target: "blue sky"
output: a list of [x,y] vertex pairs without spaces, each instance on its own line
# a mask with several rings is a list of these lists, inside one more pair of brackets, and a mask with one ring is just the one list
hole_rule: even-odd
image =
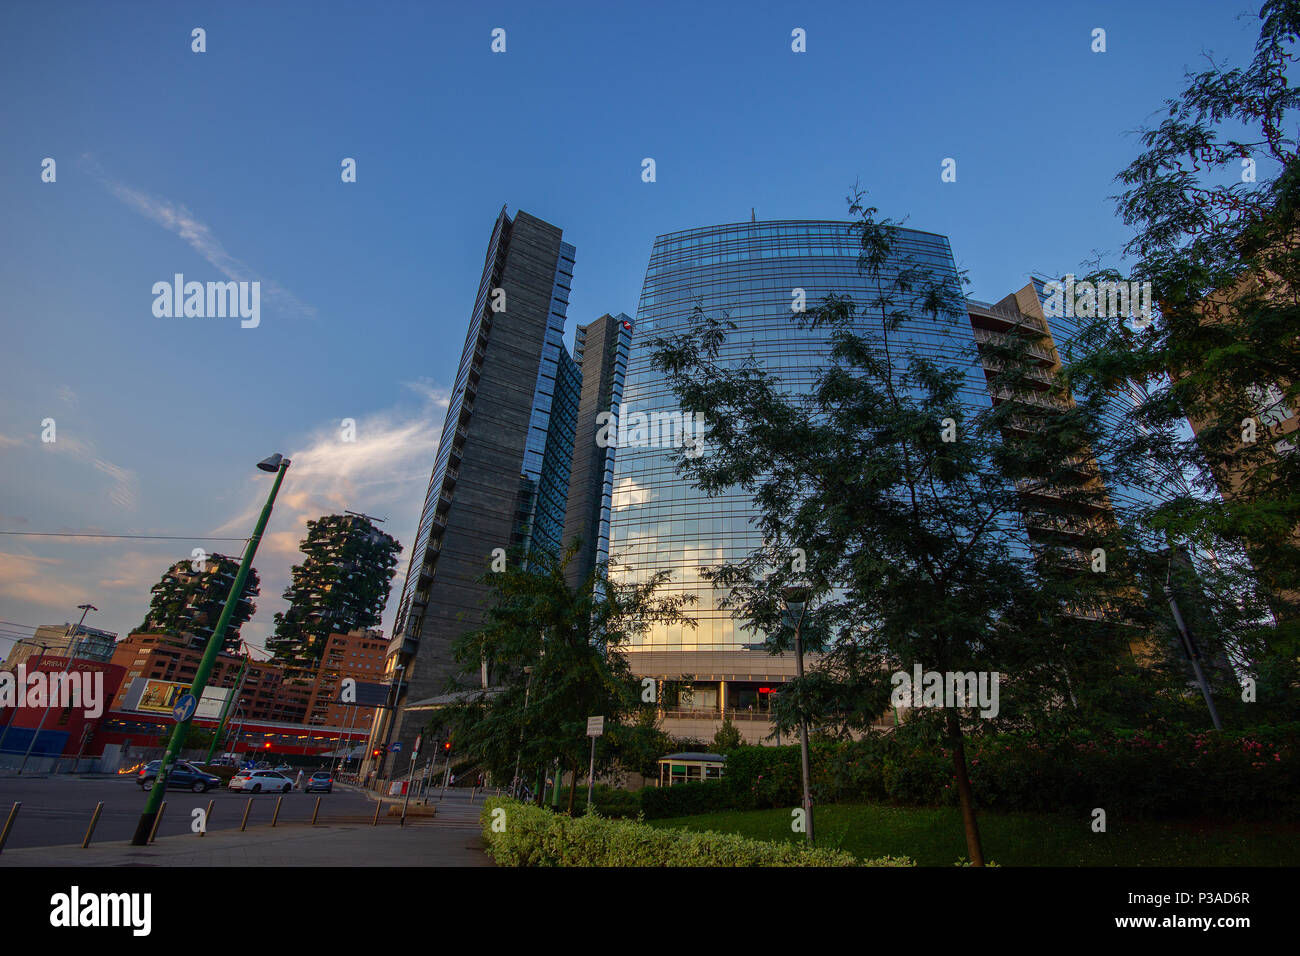
[[[264,643],[308,518],[343,507],[388,518],[387,530],[410,545],[494,217],[504,203],[555,223],[578,249],[569,327],[607,312],[633,312],[654,235],[696,226],[758,218],[843,218],[847,189],[858,179],[882,213],[949,236],[973,297],[994,301],[1024,284],[1029,272],[1071,272],[1096,251],[1117,252],[1128,234],[1113,213],[1114,176],[1140,148],[1133,130],[1152,121],[1207,51],[1245,65],[1259,27],[1252,8],[1232,2],[918,3],[82,3],[9,1],[0,8],[0,375],[0,531],[246,536],[268,485],[252,464],[275,450],[295,459],[256,563],[264,588],[247,640]],[[160,572],[204,542],[2,536],[0,551],[0,636],[70,619],[85,600],[102,609],[87,622],[124,633],[139,624]],[[236,319],[155,318],[151,287],[179,273],[199,282],[237,276],[262,281],[261,325],[243,330]],[[357,183],[340,182],[342,158],[357,160]],[[957,160],[957,182],[940,182],[943,158]],[[340,441],[341,419],[357,420],[356,442]],[[491,30],[506,29],[506,53],[491,53]],[[791,52],[792,29],[806,30],[807,53]],[[205,29],[207,52],[191,52],[192,28]],[[657,182],[641,182],[642,158],[655,159]],[[1091,52],[1093,28],[1106,29],[1106,53]],[[41,182],[43,158],[56,159],[57,181]],[[40,441],[44,418],[56,420],[56,442]]]

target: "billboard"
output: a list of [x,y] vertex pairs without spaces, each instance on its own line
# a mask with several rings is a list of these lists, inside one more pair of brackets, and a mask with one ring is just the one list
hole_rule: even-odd
[[189,689],[186,684],[146,678],[137,678],[132,684],[123,704],[129,709],[144,712],[170,715],[177,700]]
[[[189,691],[190,684],[150,678],[135,678],[122,701],[124,709],[133,711],[170,716],[178,699]],[[218,719],[225,704],[231,693],[231,688],[207,687],[204,692],[194,716],[203,719]]]

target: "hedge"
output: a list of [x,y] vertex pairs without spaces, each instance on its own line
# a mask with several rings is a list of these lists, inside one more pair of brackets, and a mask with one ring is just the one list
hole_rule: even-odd
[[[1087,811],[1099,806],[1132,817],[1300,820],[1300,726],[1288,725],[1251,731],[1209,732],[1129,732],[1098,736],[1077,735],[1047,738],[1002,734],[974,737],[967,741],[968,765],[977,807],[1010,811]],[[853,742],[814,742],[810,748],[813,803],[888,803],[907,806],[941,806],[957,804],[951,756],[942,746],[923,746],[893,733],[878,733]],[[799,747],[746,747],[729,751],[723,780],[596,796],[601,815],[635,816],[636,805],[648,820],[735,809],[793,808],[802,804]]]
[[810,849],[799,843],[758,841],[732,834],[654,828],[642,822],[606,819],[596,814],[573,817],[498,796],[485,801],[480,818],[488,852],[498,864],[506,866],[694,867],[713,866],[836,867],[867,866],[915,866],[914,862],[904,857],[884,857],[860,861],[844,850]]
[[[1253,731],[1157,734],[1136,732],[1093,737],[1036,738],[1007,734],[971,738],[967,743],[967,759],[977,806],[1012,811],[1088,810],[1099,805],[1132,817],[1195,817],[1300,819],[1300,727],[1286,726]],[[813,803],[882,802],[915,806],[955,805],[957,801],[950,753],[942,747],[922,747],[890,734],[874,734],[856,742],[815,743],[810,749]],[[743,747],[729,753],[725,778],[728,805],[742,810],[800,806],[801,788],[798,747]]]

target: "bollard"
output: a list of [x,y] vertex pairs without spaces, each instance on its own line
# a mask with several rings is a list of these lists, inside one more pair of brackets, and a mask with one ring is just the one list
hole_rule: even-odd
[[12,827],[22,803],[20,802],[14,802],[4,825],[3,831],[0,831],[0,851],[1,853],[8,838]]
[[276,825],[281,807],[283,796],[278,796],[271,825],[273,829]]
[[248,818],[253,801],[250,797],[247,802],[245,812],[244,812],[240,828],[241,832],[245,830]]
[[199,836],[202,837],[206,835],[207,826],[210,822],[215,800],[210,800],[205,811],[204,818],[204,828],[200,831]]
[[311,823],[312,827],[316,825],[322,797],[318,796],[316,801]]
[[87,830],[81,845],[83,849],[88,848],[103,806],[103,802],[99,800],[94,810]]
[[374,817],[372,821],[372,826],[378,825],[377,824],[380,812],[380,810],[383,805],[381,801],[376,801],[376,808]]
[[167,805],[165,799],[160,806],[148,839],[147,843],[153,843]]

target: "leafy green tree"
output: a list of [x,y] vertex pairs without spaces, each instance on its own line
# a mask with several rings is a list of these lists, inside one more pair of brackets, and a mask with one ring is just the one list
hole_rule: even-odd
[[[1182,94],[1167,101],[1164,119],[1141,133],[1143,150],[1119,176],[1118,213],[1133,232],[1123,251],[1129,266],[1125,277],[1114,267],[1098,268],[1087,280],[1150,282],[1157,305],[1153,315],[1125,322],[1099,317],[1088,323],[1069,356],[1071,386],[1076,394],[1099,395],[1142,383],[1132,413],[1109,438],[1109,458],[1120,468],[1139,466],[1157,479],[1147,484],[1153,501],[1130,515],[1130,524],[1156,538],[1147,547],[1194,558],[1175,589],[1204,603],[1194,629],[1210,656],[1221,654],[1258,681],[1260,702],[1294,697],[1300,648],[1300,466],[1295,411],[1300,405],[1300,168],[1295,135],[1300,94],[1287,77],[1300,27],[1300,2],[1267,0],[1259,13],[1261,27],[1253,58],[1245,69],[1215,62],[1188,77]],[[1162,582],[1170,573],[1167,561],[1150,563],[1150,592],[1163,603]]]
[[658,776],[658,760],[674,751],[674,739],[661,728],[654,706],[640,708],[630,720],[608,727],[606,731],[607,755],[622,769],[652,779]]
[[[598,565],[577,587],[569,587],[564,570],[580,549],[576,538],[562,556],[535,549],[526,561],[513,554],[504,571],[487,573],[484,580],[492,589],[484,627],[461,636],[452,651],[467,671],[477,671],[486,660],[495,679],[493,689],[448,709],[444,719],[451,725],[458,749],[491,770],[498,779],[512,779],[517,762],[526,778],[538,767],[549,767],[556,758],[575,775],[586,769],[590,743],[585,734],[588,716],[605,716],[607,729],[619,724],[638,724],[643,708],[640,683],[632,676],[622,650],[630,639],[656,622],[694,625],[683,612],[692,599],[687,596],[661,597],[654,592],[667,580],[668,572],[657,573],[636,584],[607,581],[605,565]],[[598,745],[603,766],[617,751]],[[569,810],[572,814],[576,787],[571,789]],[[635,732],[619,732],[625,743]]]
[[719,754],[724,754],[744,744],[743,739],[739,731],[729,718],[725,718],[715,734],[712,743],[713,751]]
[[[676,456],[678,470],[709,495],[741,489],[753,496],[764,543],[740,562],[702,569],[705,578],[726,591],[733,615],[764,636],[771,652],[789,651],[793,636],[782,612],[782,587],[808,584],[814,592],[801,627],[806,647],[823,655],[802,680],[793,681],[776,698],[775,719],[787,733],[804,717],[863,731],[890,707],[897,679],[918,664],[926,671],[1000,673],[999,716],[979,721],[970,701],[953,700],[913,710],[909,722],[926,739],[943,742],[950,751],[970,858],[982,866],[983,856],[965,754],[965,738],[980,725],[1031,725],[1047,711],[1061,708],[1097,675],[1113,673],[1133,634],[1123,620],[1126,574],[1090,574],[1085,557],[1096,547],[1116,547],[1116,572],[1124,570],[1113,523],[1082,521],[1105,495],[1086,460],[1086,442],[1099,426],[1092,406],[1072,404],[1057,390],[1042,394],[1028,362],[1034,329],[1009,336],[997,355],[991,387],[1002,399],[971,404],[963,386],[982,359],[974,352],[946,366],[911,345],[905,330],[968,322],[959,279],[910,260],[898,243],[897,222],[879,220],[858,191],[850,199],[861,268],[875,294],[862,303],[835,294],[793,323],[830,330],[833,345],[810,390],[794,389],[754,359],[723,354],[733,322],[697,309],[688,330],[656,341],[656,360],[684,409],[703,410],[708,429],[704,454]],[[1072,534],[1028,541],[1024,528],[1027,517],[1060,518]],[[1023,490],[1027,480],[1053,489],[1038,502]]]

